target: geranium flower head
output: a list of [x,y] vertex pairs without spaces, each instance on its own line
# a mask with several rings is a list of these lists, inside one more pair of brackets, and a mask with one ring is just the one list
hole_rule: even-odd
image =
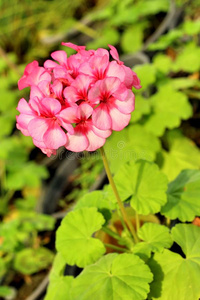
[[[111,134],[113,130],[119,131],[128,125],[134,106],[135,97],[132,91],[133,86],[137,89],[141,87],[140,82],[136,74],[120,60],[117,50],[114,46],[109,45],[110,51],[100,48],[96,50],[86,50],[86,46],[78,46],[72,43],[64,43],[63,41],[62,45],[74,49],[77,53],[68,57],[65,51],[61,50],[55,51],[51,54],[52,59],[45,61],[44,66],[39,66],[38,62],[34,61],[25,68],[24,74],[18,83],[19,89],[30,87],[30,97],[28,101],[23,98],[20,100],[17,108],[20,114],[17,118],[17,127],[24,135],[31,136],[35,145],[40,148],[43,152],[49,156],[56,153],[56,151],[59,147],[64,146],[69,150],[76,152],[85,150],[90,151],[94,151],[104,145],[107,137]],[[109,60],[111,54],[112,61]]]

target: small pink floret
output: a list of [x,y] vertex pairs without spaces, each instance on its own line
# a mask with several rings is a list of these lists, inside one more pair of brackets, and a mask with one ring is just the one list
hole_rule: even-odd
[[52,60],[50,59],[45,62],[43,67],[39,66],[38,61],[34,61],[26,66],[24,73],[18,84],[20,90],[30,86],[30,98],[28,102],[23,98],[18,103],[17,110],[21,113],[17,117],[17,127],[25,136],[31,136],[35,145],[40,148],[42,152],[48,156],[55,155],[58,148],[64,146],[69,150],[76,152],[85,151],[94,151],[103,146],[106,140],[111,135],[112,130],[119,131],[128,125],[134,108],[135,98],[131,88],[135,87],[137,89],[141,88],[140,81],[135,73],[120,60],[117,50],[114,46],[109,45],[110,50],[110,54],[113,60],[109,61],[109,51],[101,48],[87,51],[85,46],[78,46],[72,43],[61,43],[63,45],[74,49],[77,53],[68,57],[65,51],[61,50],[56,51],[51,54]]

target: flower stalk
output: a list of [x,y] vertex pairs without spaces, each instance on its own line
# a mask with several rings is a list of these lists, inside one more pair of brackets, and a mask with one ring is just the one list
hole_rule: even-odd
[[139,241],[136,233],[134,227],[129,219],[123,204],[121,200],[117,189],[115,184],[110,170],[108,161],[103,147],[101,147],[100,150],[105,169],[108,179],[113,191],[115,196],[120,210],[123,218],[133,237],[135,243],[139,243],[137,242]]

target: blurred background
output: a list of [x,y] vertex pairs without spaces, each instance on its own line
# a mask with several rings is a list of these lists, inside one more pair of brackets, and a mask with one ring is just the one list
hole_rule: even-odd
[[75,43],[79,45],[86,45],[87,49],[108,48],[108,44],[112,44],[118,49],[121,59],[137,73],[142,83],[142,89],[136,92],[136,109],[131,120],[132,134],[128,135],[126,130],[113,134],[106,144],[106,150],[109,156],[110,149],[116,149],[121,161],[110,155],[112,171],[116,172],[118,166],[129,158],[120,156],[121,151],[133,149],[135,154],[132,159],[144,158],[156,162],[171,182],[184,168],[196,169],[200,168],[200,122],[200,85],[199,80],[200,58],[200,0],[59,0],[9,0],[0,0],[0,222],[0,299],[32,300],[44,298],[45,290],[48,281],[47,276],[55,254],[55,231],[61,219],[79,198],[89,191],[101,188],[105,178],[102,162],[96,153],[75,155],[61,148],[56,157],[47,158],[40,150],[35,148],[30,138],[22,135],[15,127],[18,100],[23,97],[28,100],[29,89],[18,91],[17,84],[27,64],[36,59],[42,65],[52,51],[63,49],[70,55],[74,51],[61,46],[62,41]]

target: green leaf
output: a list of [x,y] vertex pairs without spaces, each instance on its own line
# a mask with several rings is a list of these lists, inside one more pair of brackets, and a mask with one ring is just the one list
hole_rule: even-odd
[[199,81],[195,79],[190,78],[186,78],[185,77],[181,78],[177,78],[169,80],[168,83],[176,90],[181,89],[185,89],[193,87],[198,85],[199,83]]
[[58,253],[55,258],[50,275],[50,282],[48,286],[47,293],[45,297],[45,300],[58,300],[69,299],[69,292],[72,282],[74,278],[71,276],[64,276],[64,269],[66,265],[66,263],[64,259],[60,253]]
[[130,197],[130,201],[131,205],[139,214],[146,215],[159,212],[160,208],[166,203],[167,199],[166,193],[167,187],[167,179],[165,175],[161,173],[157,165],[147,161],[139,160],[139,161],[127,163],[122,166],[114,177],[115,183],[117,187],[122,200],[125,200]]
[[148,50],[153,50],[151,51],[159,50],[163,50],[167,48],[167,47],[171,45],[183,36],[183,33],[181,29],[175,29],[170,31],[168,31],[170,32],[164,35],[160,35],[162,36],[155,42],[149,45]]
[[156,253],[153,258],[149,263],[150,268],[154,274],[154,280],[151,285],[151,291],[148,299],[165,300],[175,300],[179,299],[184,300],[198,300],[200,297],[200,287],[199,283],[200,265],[200,228],[194,225],[190,224],[177,224],[172,230],[172,236],[174,240],[182,249],[187,258],[184,258],[180,255],[165,249],[163,253]]
[[111,201],[108,199],[107,195],[108,194],[104,191],[97,190],[86,194],[80,199],[75,207],[75,209],[78,209],[86,207],[95,207],[98,209],[105,209],[112,210],[116,209],[116,205]]
[[170,57],[166,55],[162,54],[156,54],[158,55],[154,56],[153,60],[153,64],[157,70],[163,73],[163,74],[167,74],[170,70],[173,63]]
[[173,131],[167,135],[167,139],[168,141],[171,137],[171,141],[169,147],[169,152],[167,152],[163,150],[162,154],[163,156],[162,171],[167,175],[170,181],[175,179],[176,177],[182,170],[187,169],[199,169],[200,165],[200,151],[196,146],[193,141],[181,135],[177,136],[176,135],[176,131]]
[[200,66],[200,58],[199,60],[200,54],[200,49],[193,43],[186,45],[183,49],[183,51],[179,54],[174,63],[173,66],[172,70],[175,72],[182,71],[184,71],[192,73],[199,70]]
[[122,131],[118,132],[114,132],[109,139],[108,137],[105,147],[106,154],[108,158],[112,172],[116,172],[122,164],[129,161],[133,161],[141,159],[152,161],[155,159],[156,155],[160,148],[160,143],[159,139],[152,134],[146,131],[142,126],[138,125],[131,125]]
[[193,21],[195,20],[186,20],[188,21],[184,21],[183,26],[183,30],[185,33],[186,34],[191,35],[195,35],[199,33],[200,33],[200,22],[199,20]]
[[126,53],[130,53],[135,52],[141,49],[143,41],[143,33],[144,29],[147,25],[147,22],[141,22],[143,23],[139,23],[127,28],[127,30],[123,33],[121,41],[121,46],[124,52]]
[[150,108],[150,102],[146,99],[140,95],[139,94],[136,96],[135,109],[133,113],[132,112],[132,117],[130,122],[133,123],[137,122],[138,121],[142,118],[143,115],[147,115],[149,114],[151,109]]
[[173,242],[168,228],[162,225],[157,224],[153,223],[145,223],[140,229],[138,232],[138,237],[143,241],[141,242],[136,244],[133,249],[133,253],[137,254],[138,255],[145,260],[151,256],[151,252],[162,252],[164,248],[170,248]]
[[200,205],[199,201],[200,195],[200,170],[183,170],[174,181],[172,181],[169,185],[167,193],[168,199],[167,203],[161,208],[161,213],[172,220],[177,218],[183,222],[188,221],[192,221],[196,216],[200,215]]
[[63,220],[58,230],[57,229],[56,246],[57,250],[61,253],[68,264],[73,265],[75,264],[80,267],[84,267],[89,264],[93,263],[105,253],[105,248],[102,242],[95,238],[91,237],[93,233],[97,231],[101,228],[105,221],[102,215],[98,212],[96,208],[92,207],[88,208],[83,208],[70,212]]
[[24,249],[17,253],[14,260],[14,266],[15,270],[27,275],[30,275],[46,268],[50,265],[53,260],[54,256],[52,252],[46,248],[42,247],[36,249],[28,248]]
[[106,27],[100,32],[99,37],[97,37],[92,41],[88,43],[87,44],[87,49],[96,49],[101,47],[102,48],[108,48],[108,44],[116,45],[118,43],[119,39],[119,34],[117,30],[111,27]]
[[[156,70],[153,64],[145,64],[141,65],[138,65],[133,69],[137,74],[141,81],[142,89],[140,89],[140,92],[146,90],[149,85],[153,84],[156,80]],[[137,102],[137,97],[136,100]]]
[[162,136],[166,128],[171,129],[178,127],[181,123],[181,119],[185,120],[189,118],[192,114],[192,108],[185,94],[183,93],[174,91],[170,86],[166,85],[167,86],[161,86],[158,92],[150,98],[151,104],[153,108],[153,113],[146,120],[144,126],[146,130],[158,136]]
[[149,288],[149,284],[152,280],[152,275],[149,269],[139,257],[133,254],[108,254],[100,259],[98,262],[93,265],[86,267],[82,273],[75,279],[72,285],[71,294],[73,300],[86,300],[90,299],[101,300],[120,300],[124,299],[129,300],[139,300],[146,299]]
[[16,293],[14,289],[15,288],[12,288],[8,286],[0,286],[0,297],[4,297],[3,298],[5,297],[5,299],[14,299]]
[[[45,179],[48,177],[48,173],[47,169],[43,166],[37,165],[36,163],[32,162],[26,162],[26,163],[22,165],[20,169],[17,167],[13,165],[14,166],[9,166],[10,171],[7,177],[7,187],[8,189],[19,190],[26,186],[31,187],[37,187],[41,184],[41,179]],[[13,170],[10,169],[13,168]]]

